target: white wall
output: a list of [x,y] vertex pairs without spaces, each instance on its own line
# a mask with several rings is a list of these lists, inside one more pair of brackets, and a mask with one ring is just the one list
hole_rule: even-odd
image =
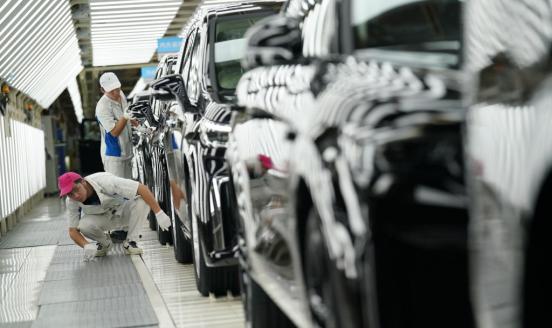
[[18,121],[8,119],[0,115],[0,220],[2,220],[12,213],[26,201],[46,186],[45,159],[44,134],[42,130],[33,127]]

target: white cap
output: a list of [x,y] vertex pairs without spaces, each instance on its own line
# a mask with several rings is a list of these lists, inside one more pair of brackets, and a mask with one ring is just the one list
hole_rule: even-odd
[[121,84],[119,80],[116,75],[112,72],[107,72],[103,74],[102,75],[99,80],[100,86],[105,90],[103,91],[108,92],[121,87]]

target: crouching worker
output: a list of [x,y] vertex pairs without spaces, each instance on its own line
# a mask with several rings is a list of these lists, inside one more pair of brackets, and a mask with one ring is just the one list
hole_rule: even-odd
[[[128,226],[128,235],[123,244],[126,253],[131,255],[140,254],[144,251],[136,243],[139,236],[139,231],[143,227],[150,209],[155,213],[159,227],[166,231],[171,225],[170,218],[164,213],[148,187],[136,181],[117,177],[111,173],[101,172],[90,175],[83,178],[78,174],[71,171],[58,177],[58,186],[60,190],[60,197],[67,196],[66,205],[69,223],[69,235],[74,242],[84,249],[84,261],[89,260],[93,258],[106,255],[112,244],[110,237],[105,233],[115,227]],[[84,237],[93,240],[90,244]]]

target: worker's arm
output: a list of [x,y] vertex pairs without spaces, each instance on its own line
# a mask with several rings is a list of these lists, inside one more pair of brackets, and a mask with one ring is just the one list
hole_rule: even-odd
[[110,132],[111,135],[115,137],[117,137],[121,134],[125,127],[127,123],[127,119],[123,116],[121,116],[118,120],[114,127]]
[[140,183],[138,188],[137,190],[137,194],[141,196],[144,201],[150,208],[154,213],[158,213],[161,209],[153,194],[146,185]]
[[69,228],[69,235],[72,240],[79,246],[83,249],[84,245],[88,244],[88,242],[78,229],[73,227],[74,228]]

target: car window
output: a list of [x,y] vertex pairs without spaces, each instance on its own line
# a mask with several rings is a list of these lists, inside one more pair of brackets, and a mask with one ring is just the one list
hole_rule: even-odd
[[224,89],[235,89],[238,81],[242,75],[243,71],[240,62],[245,53],[246,43],[244,36],[246,30],[256,22],[270,13],[267,12],[259,15],[243,15],[233,18],[222,19],[217,22],[215,30],[214,58],[215,64],[215,74],[219,88]]
[[351,11],[351,17],[354,39],[354,44],[356,49],[391,46],[414,45],[426,46],[433,43],[426,50],[435,49],[435,43],[452,41],[459,43],[453,47],[458,48],[461,37],[461,26],[460,7],[462,0],[374,0],[370,1],[362,0],[352,0]]

